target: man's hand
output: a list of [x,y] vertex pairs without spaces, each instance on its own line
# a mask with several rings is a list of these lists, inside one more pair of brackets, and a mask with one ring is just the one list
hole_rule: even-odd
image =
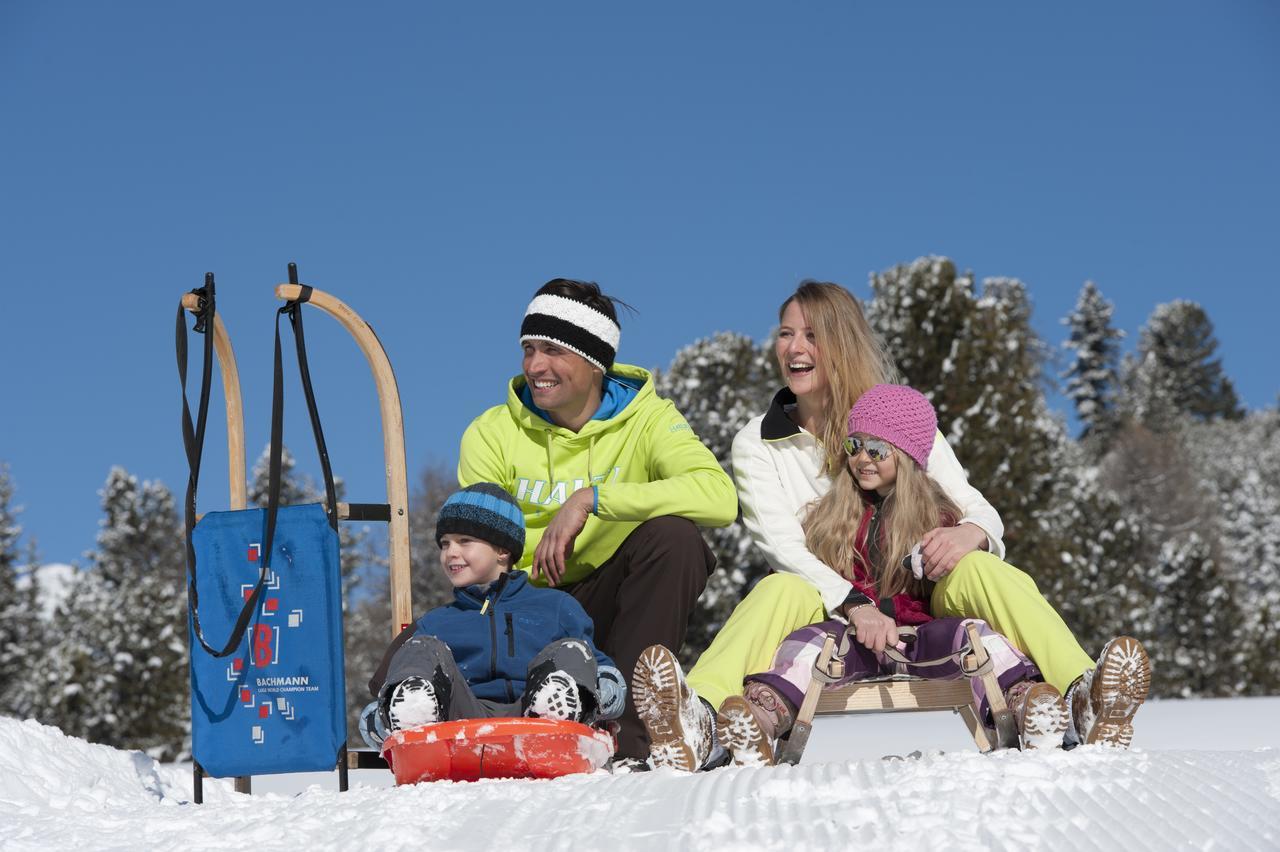
[[566,561],[572,553],[575,539],[582,531],[594,505],[595,496],[593,488],[584,488],[576,491],[565,501],[550,522],[535,550],[532,567],[532,577],[537,578],[540,572],[551,586],[557,586],[566,571]]
[[895,621],[882,613],[874,605],[862,604],[850,609],[848,615],[851,626],[855,628],[857,641],[877,654],[882,653],[886,647],[897,644],[898,630]]
[[987,540],[986,532],[972,523],[965,523],[954,527],[938,527],[926,533],[921,542],[925,574],[929,580],[938,581],[951,572],[962,557],[973,551],[985,548]]

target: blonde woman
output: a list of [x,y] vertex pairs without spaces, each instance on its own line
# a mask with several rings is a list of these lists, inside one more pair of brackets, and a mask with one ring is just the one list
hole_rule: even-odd
[[[799,628],[833,617],[848,621],[851,613],[871,601],[835,566],[828,565],[808,548],[802,522],[811,504],[825,495],[845,463],[846,415],[860,396],[875,385],[892,380],[894,370],[856,299],[838,284],[805,281],[781,306],[774,352],[787,385],[778,392],[765,413],[749,421],[733,440],[732,463],[744,525],[774,571],[747,594],[685,680],[671,651],[656,645],[642,654],[633,678],[634,700],[653,741],[653,763],[692,770],[721,758],[709,709],[719,710],[727,697],[742,694],[745,675],[768,669],[782,640]],[[997,512],[968,481],[963,469],[943,436],[935,431],[927,459],[927,474],[960,513],[954,526],[939,525],[922,536],[923,574],[935,584],[929,599],[933,616],[968,616],[982,619],[1032,658],[1047,680],[1088,714],[1087,690],[1069,691],[1094,664],[1027,574],[1004,562],[1003,527]],[[886,641],[897,632],[892,618],[876,613],[880,618],[871,628]]]

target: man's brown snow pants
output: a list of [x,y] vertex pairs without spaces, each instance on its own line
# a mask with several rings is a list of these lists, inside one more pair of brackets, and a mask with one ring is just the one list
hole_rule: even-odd
[[[643,522],[624,541],[611,558],[583,580],[562,588],[574,596],[594,622],[595,645],[614,660],[630,686],[633,670],[644,648],[659,643],[677,653],[682,645],[693,608],[717,562],[692,521],[668,515]],[[635,709],[634,696],[628,695],[626,710],[620,719],[617,757],[645,758],[649,753],[648,737]]]

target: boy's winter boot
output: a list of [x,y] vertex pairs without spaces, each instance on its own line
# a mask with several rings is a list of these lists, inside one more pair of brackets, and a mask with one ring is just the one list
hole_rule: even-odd
[[1013,715],[1019,731],[1022,749],[1056,748],[1062,745],[1064,735],[1069,726],[1069,713],[1061,693],[1051,684],[1041,682],[1021,681],[1011,686],[1004,694],[1006,703]]
[[565,672],[557,669],[549,673],[538,682],[529,693],[526,699],[525,716],[562,721],[582,721],[584,707],[577,683]]
[[392,691],[388,702],[387,713],[391,732],[438,722],[441,718],[440,702],[435,688],[431,681],[421,677],[411,676],[400,682]]
[[1109,641],[1099,657],[1097,668],[1085,673],[1067,690],[1072,723],[1066,740],[1085,744],[1106,743],[1128,749],[1133,737],[1132,719],[1149,693],[1151,674],[1149,658],[1142,644],[1132,637],[1122,636]]
[[667,767],[692,772],[704,766],[712,755],[715,739],[713,711],[686,683],[680,666],[671,650],[655,644],[643,651],[633,671],[632,686],[636,708],[650,738],[650,759],[655,767]]
[[735,695],[725,699],[716,715],[716,733],[720,745],[729,752],[735,766],[770,766],[774,764],[773,752],[769,740],[756,717],[753,707],[744,697]]

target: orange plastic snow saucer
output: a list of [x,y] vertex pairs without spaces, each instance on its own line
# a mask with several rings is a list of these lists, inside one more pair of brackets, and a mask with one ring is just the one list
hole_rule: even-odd
[[609,733],[572,721],[558,721],[536,718],[490,718],[442,722],[394,732],[385,740],[383,753],[391,767],[398,785],[440,780],[472,781],[484,778],[553,778],[568,774],[590,772],[602,766],[614,753],[617,744]]

